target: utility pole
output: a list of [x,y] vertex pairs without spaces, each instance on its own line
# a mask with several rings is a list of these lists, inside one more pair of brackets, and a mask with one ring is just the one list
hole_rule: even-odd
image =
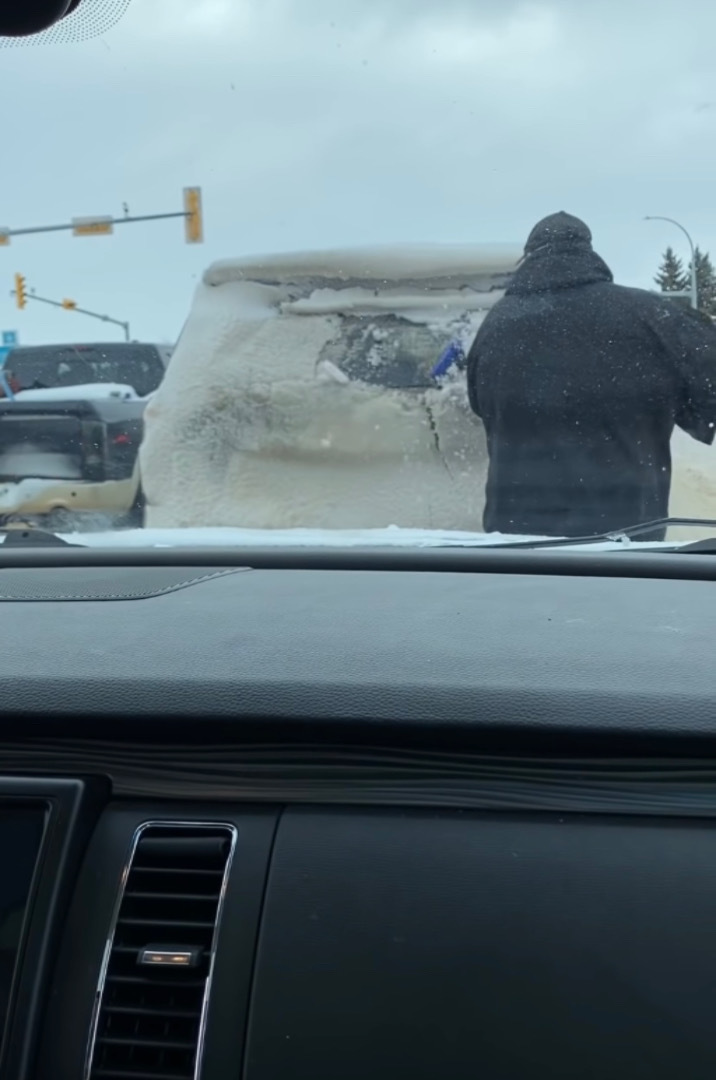
[[43,226],[34,226],[15,229],[0,226],[0,246],[9,246],[11,237],[51,232],[70,231],[77,237],[104,235],[112,235],[115,226],[175,218],[183,218],[185,223],[185,238],[187,243],[203,243],[203,223],[201,187],[187,187],[183,193],[183,210],[165,213],[131,216],[127,212],[121,217],[105,216],[83,217],[74,218],[68,223]]
[[669,217],[657,216],[646,216],[644,220],[651,221],[663,221],[671,224],[678,228],[686,237],[690,247],[691,253],[690,288],[689,292],[682,292],[676,291],[665,294],[673,297],[689,297],[691,305],[694,310],[698,310],[698,284],[695,246],[691,237],[685,227],[675,220]]
[[125,341],[130,342],[130,325],[128,321],[123,321],[107,315],[80,308],[74,300],[66,299],[59,301],[37,295],[33,290],[27,293],[25,278],[22,274],[15,274],[15,289],[10,293],[16,297],[17,307],[21,309],[25,307],[28,299],[97,319],[101,321],[119,326],[123,329]]

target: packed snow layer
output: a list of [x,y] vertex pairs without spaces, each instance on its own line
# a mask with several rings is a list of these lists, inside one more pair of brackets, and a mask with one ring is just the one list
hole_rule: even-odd
[[407,245],[268,255],[217,261],[208,268],[203,279],[206,285],[217,286],[236,281],[258,281],[276,284],[319,278],[335,281],[371,281],[382,285],[390,281],[415,281],[457,279],[463,281],[475,276],[510,273],[523,255],[520,245],[510,244],[476,245],[429,245]]
[[133,387],[125,384],[107,383],[94,383],[50,388],[29,389],[20,391],[14,395],[14,400],[22,402],[51,402],[64,401],[122,399],[127,400],[137,400],[137,395]]
[[348,314],[366,316],[394,313],[410,321],[423,323],[444,317],[446,312],[464,311],[469,312],[488,310],[504,295],[502,291],[483,292],[469,289],[416,292],[415,288],[409,289],[386,289],[377,293],[376,289],[357,288],[336,290],[324,288],[315,290],[307,297],[281,303],[282,314],[311,316]]
[[[486,452],[483,428],[469,410],[463,382],[428,390],[390,390],[347,380],[330,364],[318,364],[321,349],[340,332],[338,314],[299,316],[280,312],[292,293],[289,288],[234,281],[216,288],[201,284],[164,380],[145,412],[145,436],[139,460],[150,528],[217,525],[245,528],[309,528],[344,529],[398,527],[473,530],[481,528]],[[449,325],[457,310],[444,306],[422,317]],[[425,295],[421,290],[413,293],[416,312]],[[333,309],[341,309],[341,290],[335,290]],[[485,312],[474,313],[471,335]]]

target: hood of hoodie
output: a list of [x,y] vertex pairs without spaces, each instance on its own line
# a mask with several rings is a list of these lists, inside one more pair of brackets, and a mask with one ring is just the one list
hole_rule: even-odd
[[602,258],[593,251],[591,233],[587,225],[579,219],[562,211],[544,218],[532,229],[524,249],[524,258],[514,273],[506,291],[507,295],[522,295],[562,290],[600,282],[613,282],[612,272]]

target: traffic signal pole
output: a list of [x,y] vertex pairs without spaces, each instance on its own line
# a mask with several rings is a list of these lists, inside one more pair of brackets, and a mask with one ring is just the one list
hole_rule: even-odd
[[[79,235],[101,235],[112,231],[111,227],[117,225],[182,217],[186,219],[187,215],[184,211],[169,213],[137,216],[107,217],[78,220],[63,224],[0,230],[0,238],[62,231],[72,231]],[[0,239],[0,245],[5,241]]]
[[67,223],[43,226],[34,226],[15,229],[0,227],[0,246],[8,246],[12,237],[53,232],[70,231],[76,236],[109,235],[113,233],[114,226],[176,218],[183,218],[185,222],[185,238],[187,243],[203,243],[203,222],[201,192],[200,187],[189,187],[184,189],[183,196],[184,210],[165,213],[132,216],[126,213],[123,217],[101,216],[75,218]]
[[[141,215],[130,215],[127,206],[122,217],[105,216],[77,217],[66,223],[43,226],[33,226],[15,229],[0,226],[0,247],[9,245],[11,237],[65,231],[70,231],[76,236],[112,235],[115,226],[136,223],[180,218],[184,218],[185,240],[191,244],[203,243],[204,237],[201,187],[184,187],[183,192],[183,209],[179,211]],[[33,292],[27,293],[25,276],[17,272],[14,276],[15,288],[11,295],[15,295],[18,309],[24,309],[29,298],[49,305],[76,312],[105,322],[120,326],[123,330],[126,342],[130,341],[130,323],[100,313],[80,308],[71,300],[58,301],[38,296]]]
[[39,296],[33,291],[27,292],[25,286],[25,278],[21,275],[15,275],[16,287],[12,293],[16,298],[18,308],[25,308],[28,299],[97,319],[101,321],[119,326],[123,329],[126,343],[130,341],[130,325],[128,321],[122,321],[110,316],[78,307],[75,301],[66,299],[59,301]]

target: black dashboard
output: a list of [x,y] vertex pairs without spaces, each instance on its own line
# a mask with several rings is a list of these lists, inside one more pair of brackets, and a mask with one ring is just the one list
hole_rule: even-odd
[[367,1078],[711,1078],[716,1068],[716,1031],[712,1020],[716,975],[716,559],[698,555],[448,552],[240,553],[127,552],[4,551],[0,571],[4,624],[0,665],[3,707],[0,749],[0,1016],[3,1080],[363,1080]]

